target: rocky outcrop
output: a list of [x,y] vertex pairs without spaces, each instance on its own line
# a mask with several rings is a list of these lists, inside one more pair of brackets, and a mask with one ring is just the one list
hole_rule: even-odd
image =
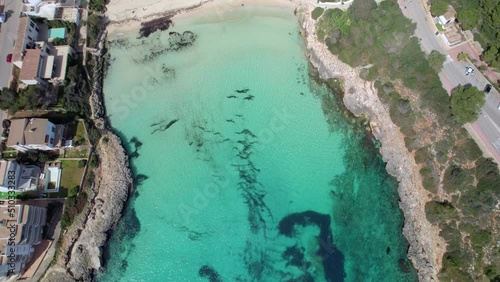
[[102,248],[106,242],[108,233],[117,223],[121,216],[122,211],[133,183],[132,177],[129,168],[128,157],[118,137],[111,133],[105,133],[97,146],[96,152],[99,157],[101,165],[94,170],[94,182],[91,188],[86,190],[89,200],[85,210],[75,221],[65,235],[58,260],[58,264],[50,268],[42,281],[91,281],[95,272],[101,268],[101,262]]
[[300,7],[301,14],[301,22],[310,61],[317,69],[322,79],[338,78],[343,81],[344,94],[343,101],[346,107],[356,116],[364,115],[368,117],[375,137],[382,143],[380,150],[384,160],[387,164],[387,171],[399,181],[398,191],[400,200],[400,207],[404,214],[405,222],[403,232],[410,245],[408,255],[417,270],[420,281],[438,281],[437,274],[440,268],[440,246],[446,246],[435,230],[427,220],[425,214],[425,194],[417,167],[412,156],[408,151],[404,142],[404,138],[399,129],[392,121],[388,111],[377,96],[377,90],[373,87],[373,83],[362,80],[359,76],[359,71],[342,62],[328,50],[326,45],[318,41],[315,29],[315,23],[311,18],[310,13],[312,9],[308,4]]
[[67,267],[72,276],[78,280],[90,280],[94,270],[99,270],[101,266],[101,260],[102,248],[106,242],[107,238],[107,232],[113,228],[120,218],[129,191],[132,187],[133,180],[128,165],[128,158],[122,146],[120,139],[114,134],[108,133],[102,137],[97,149],[97,153],[100,159],[101,166],[94,170],[94,190],[96,193],[85,224],[82,228],[79,238],[75,241],[71,250],[68,262]]

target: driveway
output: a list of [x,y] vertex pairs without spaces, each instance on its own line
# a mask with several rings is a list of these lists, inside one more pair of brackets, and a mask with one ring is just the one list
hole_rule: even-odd
[[[440,77],[446,90],[450,92],[452,88],[461,85],[470,84],[482,90],[488,82],[484,76],[476,69],[474,73],[468,76],[465,75],[465,68],[469,63],[456,61],[456,51],[461,49],[449,50],[444,45],[440,37],[435,36],[436,28],[430,15],[426,10],[422,2],[418,0],[398,0],[399,5],[404,15],[417,24],[415,34],[420,40],[421,47],[427,54],[434,50],[449,56],[443,66]],[[475,141],[482,141],[490,151],[490,155],[500,164],[500,110],[496,109],[500,102],[500,93],[493,88],[490,93],[486,97],[486,102],[483,107],[482,112],[478,120],[471,125],[474,130],[481,139]]]
[[4,5],[3,12],[7,14],[7,18],[5,23],[1,24],[0,31],[0,88],[7,87],[9,82],[12,70],[12,64],[6,62],[6,56],[11,53],[12,53],[14,44],[16,37],[19,20],[19,16],[21,12],[23,4],[21,0],[0,0],[0,5]]

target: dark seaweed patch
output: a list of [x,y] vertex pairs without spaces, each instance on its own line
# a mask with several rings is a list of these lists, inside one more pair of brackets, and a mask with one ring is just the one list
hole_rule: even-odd
[[279,223],[278,227],[280,234],[290,237],[295,237],[295,225],[304,226],[317,225],[320,229],[320,233],[317,239],[320,246],[316,253],[316,255],[322,259],[324,271],[325,271],[325,279],[330,282],[343,281],[345,276],[344,269],[344,256],[335,246],[332,241],[332,233],[330,227],[330,216],[313,211],[307,211],[300,213],[293,213],[283,218]]
[[181,34],[176,32],[170,32],[169,35],[170,35],[169,42],[170,43],[169,50],[176,51],[177,51],[181,50],[186,47],[192,46],[195,41],[197,37],[193,32],[189,31],[185,31]]
[[153,134],[157,132],[161,132],[165,131],[178,121],[178,119],[174,119],[172,120],[166,124],[163,123],[165,122],[156,123],[154,126],[158,127],[154,129],[151,134]]
[[305,249],[303,247],[299,247],[295,245],[291,247],[288,247],[282,255],[283,259],[287,260],[287,266],[292,265],[301,268],[304,266],[304,253]]
[[146,22],[141,23],[141,27],[139,33],[139,38],[146,38],[153,33],[157,31],[162,31],[166,30],[172,25],[172,21],[170,16],[169,16],[161,18],[157,19],[156,19]]
[[132,159],[140,157],[138,152],[139,148],[143,145],[143,143],[139,141],[137,137],[135,137],[135,136],[131,138],[130,143],[132,143],[134,146],[134,150],[131,154],[130,152],[130,158]]
[[211,267],[207,265],[203,265],[199,270],[199,273],[200,277],[208,278],[210,282],[222,282],[222,280],[217,272]]
[[242,89],[240,90],[235,90],[236,92],[240,94],[243,93],[247,93],[247,92],[251,90],[249,89]]
[[147,175],[141,174],[137,174],[136,178],[135,176],[134,178],[134,182],[135,186],[139,186],[143,184],[143,182],[149,178]]

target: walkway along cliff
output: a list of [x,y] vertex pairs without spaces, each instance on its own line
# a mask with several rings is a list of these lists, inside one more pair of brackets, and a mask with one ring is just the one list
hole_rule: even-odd
[[409,242],[408,256],[412,261],[417,271],[420,281],[438,281],[437,274],[441,266],[442,255],[441,250],[445,243],[438,235],[438,230],[427,221],[425,214],[425,193],[415,161],[406,148],[403,137],[398,128],[392,121],[388,111],[378,98],[377,91],[373,86],[372,82],[362,80],[359,76],[359,71],[342,62],[328,50],[327,46],[318,40],[316,33],[315,22],[310,15],[312,8],[309,4],[303,4],[297,11],[299,15],[310,62],[318,70],[320,77],[325,80],[332,78],[341,78],[344,92],[343,103],[354,115],[359,116],[366,115],[370,120],[370,125],[374,135],[382,144],[380,151],[383,159],[387,164],[386,170],[399,181],[398,191],[400,200],[400,207],[403,212],[405,220],[403,233]]

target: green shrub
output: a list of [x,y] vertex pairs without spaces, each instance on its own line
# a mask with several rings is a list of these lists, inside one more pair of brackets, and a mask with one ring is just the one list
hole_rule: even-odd
[[466,253],[459,250],[451,252],[446,252],[443,257],[443,268],[439,276],[439,281],[473,281],[472,277],[468,274],[464,268],[466,266],[469,264],[470,258]]
[[449,193],[457,191],[464,191],[469,188],[473,187],[473,181],[474,171],[470,169],[466,169],[456,165],[451,165],[445,172],[443,182],[443,189]]
[[63,45],[67,45],[67,40],[64,38],[56,38],[50,43],[55,46]]
[[491,242],[491,232],[488,230],[475,230],[474,232],[470,233],[470,235],[471,241],[473,245],[481,247],[485,246]]
[[86,161],[85,160],[81,160],[79,161],[78,162],[78,168],[82,168],[86,166]]
[[323,14],[324,10],[324,9],[320,7],[316,7],[312,12],[311,15],[312,19],[316,20]]
[[472,138],[468,137],[466,139],[462,141],[460,145],[455,147],[454,150],[455,156],[456,156],[455,160],[460,163],[473,162],[474,162],[481,157],[482,157],[482,152],[478,145],[477,144]]
[[448,3],[447,3],[444,1],[439,0],[434,2],[431,5],[430,11],[433,16],[440,16],[446,13],[448,8]]
[[424,188],[428,191],[432,193],[436,193],[437,191],[437,183],[436,178],[435,178],[433,173],[433,169],[432,169],[428,167],[424,167],[419,171],[422,177],[422,184]]
[[73,223],[75,216],[82,212],[87,200],[87,196],[85,192],[82,192],[76,196],[67,198],[65,202],[63,214],[61,220],[61,228],[64,229],[68,227]]
[[416,163],[421,164],[432,159],[432,155],[429,149],[429,147],[425,146],[427,147],[422,147],[416,150],[415,153],[415,159]]
[[429,63],[433,69],[437,72],[439,72],[442,68],[444,61],[445,63],[446,57],[446,56],[435,50],[433,50],[428,56]]
[[92,0],[89,5],[89,9],[98,12],[103,12],[105,9],[105,5],[109,3],[107,2],[110,0]]
[[97,46],[97,44],[99,37],[100,36],[104,29],[105,19],[103,16],[96,14],[93,13],[88,16],[87,28],[88,42],[88,46],[93,48]]
[[480,111],[485,102],[485,97],[484,93],[477,88],[469,85],[465,86],[458,86],[452,90],[451,103],[451,110],[454,118],[460,125],[477,120]]
[[426,212],[426,216],[429,222],[433,224],[439,224],[451,219],[457,217],[457,212],[454,206],[450,203],[446,201],[443,202],[431,201],[426,204],[425,208]]

